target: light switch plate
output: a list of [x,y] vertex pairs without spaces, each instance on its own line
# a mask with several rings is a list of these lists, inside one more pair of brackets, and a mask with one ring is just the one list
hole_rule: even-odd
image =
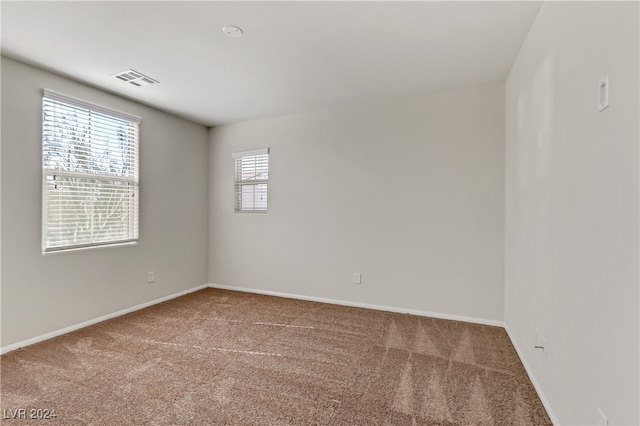
[[609,107],[609,76],[607,75],[600,80],[599,87],[599,98],[598,111],[602,111]]

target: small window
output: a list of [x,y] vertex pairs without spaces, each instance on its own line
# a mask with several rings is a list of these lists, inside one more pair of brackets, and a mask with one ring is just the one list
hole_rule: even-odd
[[140,118],[96,105],[45,89],[43,100],[43,203],[42,238],[43,252],[48,252],[137,241],[139,232],[139,175],[138,138]]
[[268,172],[269,148],[263,149],[234,153],[235,163],[235,213],[242,213],[253,212],[256,213],[267,213],[268,179]]

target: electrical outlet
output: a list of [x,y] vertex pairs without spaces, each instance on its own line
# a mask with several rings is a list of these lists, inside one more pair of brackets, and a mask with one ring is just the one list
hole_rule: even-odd
[[149,271],[148,274],[148,283],[153,283],[155,280],[155,273],[153,271]]
[[543,136],[542,131],[541,129],[538,133],[537,140],[537,147],[538,149],[542,149],[543,147]]
[[599,426],[608,426],[608,419],[603,413],[599,407],[596,407],[596,424]]
[[547,344],[546,337],[542,336],[539,329],[535,327],[535,334],[534,349],[538,350],[542,352],[545,359],[547,358]]
[[361,273],[354,273],[353,279],[353,283],[356,284],[361,284]]

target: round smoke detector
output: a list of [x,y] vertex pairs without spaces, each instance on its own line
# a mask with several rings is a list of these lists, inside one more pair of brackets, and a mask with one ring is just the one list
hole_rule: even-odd
[[227,26],[223,27],[223,32],[228,36],[234,38],[238,38],[242,36],[243,32],[239,27],[235,26]]

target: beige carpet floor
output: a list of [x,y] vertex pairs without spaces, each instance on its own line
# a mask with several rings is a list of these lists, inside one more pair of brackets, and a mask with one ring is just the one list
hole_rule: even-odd
[[[126,425],[198,425],[219,424],[242,425],[547,425],[551,424],[503,328],[221,290],[207,289],[3,355],[1,361],[0,393],[3,424]],[[54,410],[57,417],[48,420],[12,419],[20,409],[26,409],[26,416],[44,414],[31,409]]]

